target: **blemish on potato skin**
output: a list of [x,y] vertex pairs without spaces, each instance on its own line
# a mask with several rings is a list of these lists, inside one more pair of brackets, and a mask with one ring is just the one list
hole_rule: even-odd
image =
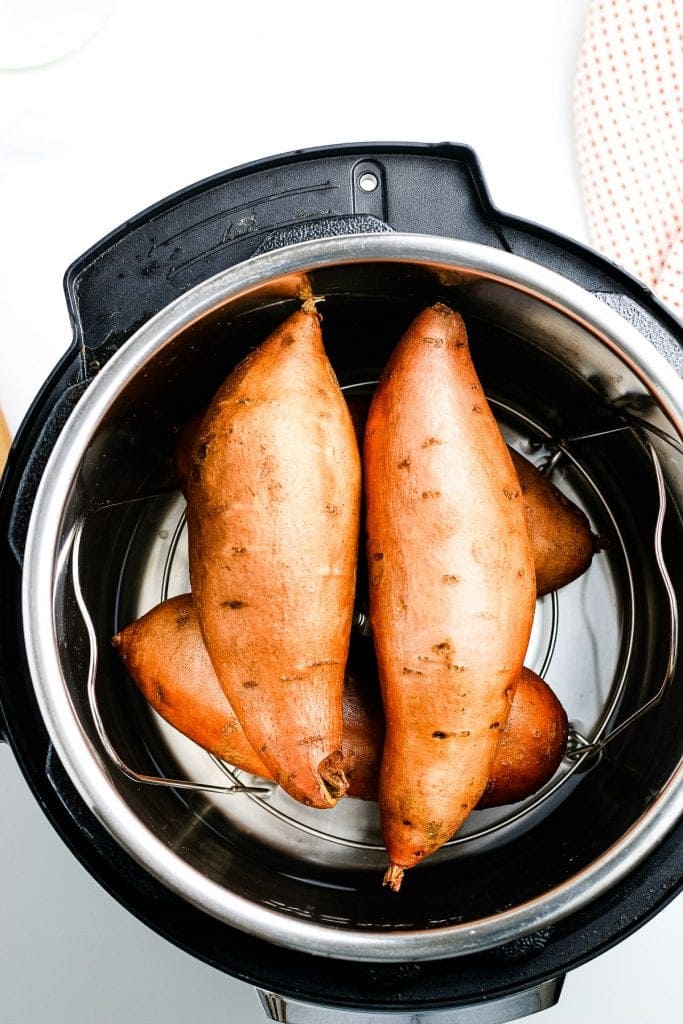
[[509,500],[513,500],[517,499],[520,495],[519,489],[514,489],[507,487],[503,487],[503,495]]
[[232,549],[232,555],[239,555],[247,553],[247,547],[233,546]]
[[410,459],[407,457],[398,463],[398,469],[409,469],[411,464]]
[[432,732],[432,738],[440,740],[446,739],[448,735],[447,733],[439,730]]
[[432,646],[432,650],[438,652],[445,652],[451,650],[451,645],[450,641],[446,640]]
[[286,675],[281,675],[280,679],[284,682],[295,681],[303,681],[304,677],[301,675],[294,675],[290,676]]
[[407,603],[404,598],[399,598],[396,603],[396,607],[398,611],[406,611],[408,606],[407,607]]
[[500,729],[500,722],[496,721],[494,721],[489,725],[489,729],[492,730],[496,730]]
[[324,507],[325,510],[329,515],[334,516],[338,515],[340,510],[338,506],[333,504],[326,504]]
[[465,672],[467,667],[462,665],[450,663],[445,667],[449,670],[460,672]]
[[187,625],[190,620],[190,616],[189,612],[183,612],[176,616],[176,626],[180,629]]
[[286,348],[290,347],[296,343],[296,337],[293,333],[289,332],[285,332],[281,340],[281,347]]
[[442,822],[438,821],[428,821],[425,826],[425,834],[427,838],[431,843],[435,843],[440,840],[443,828]]
[[375,561],[379,561],[383,560],[384,556],[385,555],[381,552],[377,552],[373,554],[373,560]]
[[199,440],[194,450],[193,457],[193,462],[199,464],[203,462],[207,456],[208,450],[213,439],[213,434]]
[[155,691],[155,699],[158,704],[163,704],[165,700],[165,694],[163,689],[161,685],[157,684]]
[[321,735],[314,735],[312,736],[305,737],[298,741],[297,740],[297,745],[302,746],[309,746],[318,743],[322,742],[325,738]]
[[421,447],[424,449],[435,446],[440,446],[445,444],[445,442],[435,437],[430,437],[423,442]]
[[220,603],[220,607],[235,609],[241,609],[248,606],[246,602],[236,599],[229,599]]
[[477,404],[473,404],[475,405],[472,405],[472,412],[475,414],[482,414],[483,411],[481,406]]
[[193,453],[191,463],[191,470],[190,477],[193,482],[198,482],[201,478],[201,471],[202,465],[207,455],[209,447],[213,439],[213,434],[198,441]]
[[409,667],[403,667],[402,672],[405,675],[413,675],[422,676],[425,674],[420,670],[413,669]]
[[314,668],[323,666],[328,665],[336,665],[340,664],[339,659],[327,659],[323,660],[320,660],[309,663],[307,667]]
[[248,689],[257,688],[259,684],[253,680],[245,680],[242,684],[244,688]]
[[404,820],[403,820],[402,824],[407,827],[414,827],[414,823],[411,821],[406,819]]
[[462,730],[455,734],[459,737],[465,738],[470,736],[472,731],[468,730]]
[[441,496],[441,490],[427,490],[423,491],[421,495],[422,499],[428,499],[437,498]]
[[453,574],[444,574],[441,579],[442,583],[450,585],[451,584],[455,584],[461,581],[461,577],[457,575]]

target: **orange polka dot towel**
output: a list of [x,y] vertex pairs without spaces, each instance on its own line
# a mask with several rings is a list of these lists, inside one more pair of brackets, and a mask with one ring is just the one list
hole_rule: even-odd
[[589,228],[594,246],[646,283],[679,317],[683,318],[683,0],[592,0],[575,83],[574,105],[579,167]]

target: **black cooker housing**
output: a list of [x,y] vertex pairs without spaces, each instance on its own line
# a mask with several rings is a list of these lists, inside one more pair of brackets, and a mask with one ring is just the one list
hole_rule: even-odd
[[[257,253],[312,238],[375,231],[419,232],[481,243],[525,257],[575,282],[612,306],[683,373],[683,331],[680,324],[641,283],[591,250],[546,229],[500,212],[491,204],[475,153],[462,145],[361,144],[294,152],[223,172],[179,192],[128,221],[77,260],[66,272],[65,291],[73,329],[73,342],[39,392],[16,437],[2,481],[0,503],[0,736],[9,743],[36,799],[63,840],[99,883],[143,922],[187,952],[244,981],[301,1000],[364,1010],[421,1009],[463,1006],[512,994],[560,975],[604,951],[644,924],[680,891],[683,877],[683,822],[619,885],[546,931],[482,953],[444,960],[383,964],[342,962],[284,949],[235,930],[191,906],[144,871],[116,843],[83,803],[52,747],[35,698],[24,649],[21,601],[23,551],[37,486],[56,439],[77,402],[100,368],[143,323],[189,288]],[[359,183],[363,174],[374,174],[378,187],[365,192]]]

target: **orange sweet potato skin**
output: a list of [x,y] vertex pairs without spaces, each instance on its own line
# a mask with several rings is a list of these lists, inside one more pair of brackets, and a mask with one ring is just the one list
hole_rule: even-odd
[[[248,741],[221,688],[204,644],[191,593],[164,601],[116,635],[113,640],[130,675],[149,703],[166,721],[209,752],[240,769],[263,778],[272,777]],[[557,769],[567,745],[567,715],[550,688],[533,672],[523,667],[506,726],[501,732],[486,789],[478,807],[491,807],[524,799],[544,785]],[[343,758],[349,785],[346,795],[366,800],[377,800],[384,733],[384,716],[374,680],[362,683],[347,670],[343,703]]]
[[262,777],[267,777],[267,770],[249,742],[234,712],[223,694],[204,644],[191,593],[168,599],[125,628],[112,639],[129,673],[149,703],[166,721],[205,749],[234,766]]
[[472,364],[463,319],[440,303],[416,318],[392,355],[373,398],[365,434],[364,457],[371,623],[377,653],[387,729],[381,772],[380,803],[384,839],[391,865],[384,882],[398,889],[403,870],[421,861],[453,835],[480,799],[487,783],[501,729],[506,723],[529,638],[535,603],[534,565],[526,527],[520,487],[512,463]]
[[519,453],[510,448],[511,455],[522,493],[527,528],[534,557],[537,593],[538,597],[556,590],[574,580],[588,569],[595,551],[594,540],[587,518],[581,509],[564,495],[549,479]]
[[[587,517],[579,507],[562,493],[558,487],[531,462],[513,448],[507,446],[520,484],[526,523],[534,561],[537,596],[542,596],[566,585],[584,573],[588,568],[596,549],[595,542]],[[359,441],[362,447],[370,399],[367,395],[349,395],[347,399]]]
[[[579,507],[562,493],[560,489],[531,462],[513,448],[508,447],[519,482],[522,493],[525,518],[534,561],[537,596],[542,596],[566,585],[582,575],[589,567],[596,549],[595,542],[587,517]],[[187,421],[179,435],[174,454],[174,464],[181,489],[185,494],[191,466],[191,455],[205,411],[200,411]],[[348,396],[347,401],[359,443],[362,447],[370,398],[366,396]]]
[[550,687],[535,673],[524,666],[517,684],[515,695],[507,722],[501,733],[487,786],[477,806],[482,809],[520,801],[534,793],[554,775],[566,751],[568,735],[568,719],[564,708]]
[[216,674],[250,741],[274,779],[294,798],[316,807],[332,806],[346,787],[341,761],[342,693],[352,618],[360,511],[360,459],[350,414],[322,344],[319,316],[311,309],[298,310],[238,366],[219,390],[205,415],[194,450],[186,495],[191,585],[204,640]]

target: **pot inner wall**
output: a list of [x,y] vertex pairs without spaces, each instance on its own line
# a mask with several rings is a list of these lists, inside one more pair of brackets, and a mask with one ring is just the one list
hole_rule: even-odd
[[[551,892],[612,847],[645,814],[681,759],[681,681],[675,678],[664,701],[596,756],[577,763],[567,758],[541,793],[521,804],[473,813],[459,836],[409,875],[398,898],[379,886],[385,864],[376,805],[347,799],[331,812],[303,808],[270,785],[266,794],[215,795],[141,786],[111,768],[111,782],[146,827],[205,877],[258,905],[334,928],[370,931],[427,929],[476,921]],[[83,462],[64,517],[64,543],[73,523],[84,523],[78,571],[98,642],[97,694],[105,730],[122,759],[135,771],[214,784],[257,781],[218,763],[163,722],[142,700],[110,645],[111,635],[162,599],[189,590],[183,499],[173,477],[171,457],[179,426],[207,402],[234,364],[295,308],[296,301],[271,290],[214,310],[170,341],[114,401]],[[550,440],[598,432],[622,424],[621,413],[632,406],[662,429],[672,430],[655,401],[618,358],[562,313],[507,285],[410,265],[369,263],[327,268],[310,276],[315,295],[322,295],[323,331],[328,352],[347,396],[369,396],[390,352],[414,315],[428,303],[443,298],[464,313],[477,370],[508,442],[540,466],[555,450]],[[568,445],[551,478],[584,510],[606,546],[583,577],[539,602],[526,664],[541,673],[563,702],[573,726],[586,738],[600,739],[657,691],[666,667],[670,628],[666,597],[652,549],[658,497],[652,463],[640,432],[624,431]],[[88,644],[66,567],[54,588],[60,661],[76,714],[94,747],[101,750],[86,700]],[[676,593],[683,591],[679,553],[683,545],[679,467],[665,443],[657,442],[670,489],[663,541]],[[352,641],[351,661],[365,678],[375,679],[371,640],[357,630]]]

